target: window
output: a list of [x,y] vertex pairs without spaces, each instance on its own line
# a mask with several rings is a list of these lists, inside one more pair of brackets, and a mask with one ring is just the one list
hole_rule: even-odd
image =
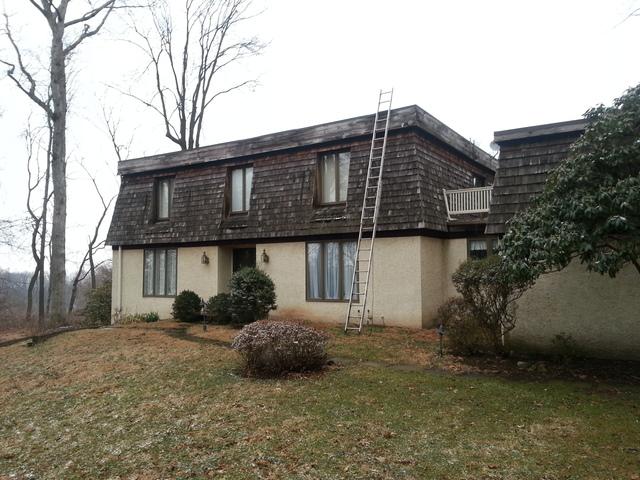
[[231,213],[244,212],[249,211],[253,173],[253,167],[244,167],[240,168],[234,169],[231,172]]
[[319,166],[319,200],[321,204],[325,204],[346,202],[347,194],[349,172],[350,156],[349,152],[334,153],[321,154]]
[[155,189],[155,216],[156,220],[168,220],[170,215],[173,191],[173,178],[162,178],[156,180]]
[[334,242],[313,242],[307,244],[307,300],[331,300],[340,301],[347,300],[351,289],[351,283],[356,261],[356,241],[336,241]]
[[468,257],[472,259],[482,259],[497,253],[499,246],[499,241],[497,238],[493,238],[487,237],[488,238],[470,239],[468,241]]
[[473,177],[473,187],[485,187],[486,185],[486,179],[483,177],[479,175],[474,174]]
[[176,296],[177,272],[177,253],[176,249],[145,249],[144,254],[143,296]]

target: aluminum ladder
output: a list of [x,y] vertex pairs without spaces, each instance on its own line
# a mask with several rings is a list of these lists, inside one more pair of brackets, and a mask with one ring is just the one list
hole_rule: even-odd
[[361,332],[367,311],[366,309],[372,265],[374,247],[381,196],[383,172],[393,94],[393,89],[386,91],[380,90],[377,108],[375,116],[362,207],[356,252],[348,306],[344,328],[345,333],[352,331]]

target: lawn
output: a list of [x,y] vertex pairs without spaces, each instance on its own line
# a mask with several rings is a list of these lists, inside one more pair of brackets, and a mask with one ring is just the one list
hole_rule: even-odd
[[343,337],[337,328],[324,327],[332,336],[330,351],[338,362],[321,373],[278,380],[251,380],[238,375],[238,357],[227,346],[235,331],[220,327],[201,332],[201,327],[164,323],[65,333],[29,348],[18,344],[0,348],[0,478],[265,478],[345,478],[530,479],[640,479],[640,386],[629,383],[611,383],[583,375],[574,378],[510,374],[501,363],[484,369],[451,357],[438,358],[436,340],[430,332],[389,329],[375,331],[369,335]]

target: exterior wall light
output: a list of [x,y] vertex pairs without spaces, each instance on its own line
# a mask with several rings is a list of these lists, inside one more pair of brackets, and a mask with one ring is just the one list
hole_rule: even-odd
[[208,264],[209,264],[209,258],[204,250],[201,259],[201,263],[205,265]]
[[263,249],[263,251],[261,255],[262,262],[265,263],[269,263],[269,258],[268,254],[267,254],[265,249]]

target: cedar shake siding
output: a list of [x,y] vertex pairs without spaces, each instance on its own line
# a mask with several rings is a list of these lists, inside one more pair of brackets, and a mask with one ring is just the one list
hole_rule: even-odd
[[[369,153],[373,115],[351,119],[192,150],[124,161],[118,165],[122,180],[107,241],[112,246],[137,246],[153,244],[194,244],[303,238],[319,236],[351,236],[357,234]],[[393,110],[386,153],[381,206],[378,222],[380,235],[406,234],[418,232],[439,236],[448,236],[447,218],[442,189],[473,187],[473,175],[481,176],[492,182],[496,160],[416,106]],[[318,163],[321,153],[350,151],[349,180],[346,203],[327,206],[319,206]],[[229,214],[229,172],[233,167],[254,166],[249,213]],[[173,197],[169,221],[156,221],[154,214],[154,186],[158,178],[173,176]]]
[[495,132],[495,141],[500,147],[499,165],[492,194],[492,200],[486,230],[486,234],[504,234],[509,220],[518,212],[526,209],[542,191],[549,172],[567,157],[570,147],[582,134],[586,125],[585,120],[576,120],[566,122]]

